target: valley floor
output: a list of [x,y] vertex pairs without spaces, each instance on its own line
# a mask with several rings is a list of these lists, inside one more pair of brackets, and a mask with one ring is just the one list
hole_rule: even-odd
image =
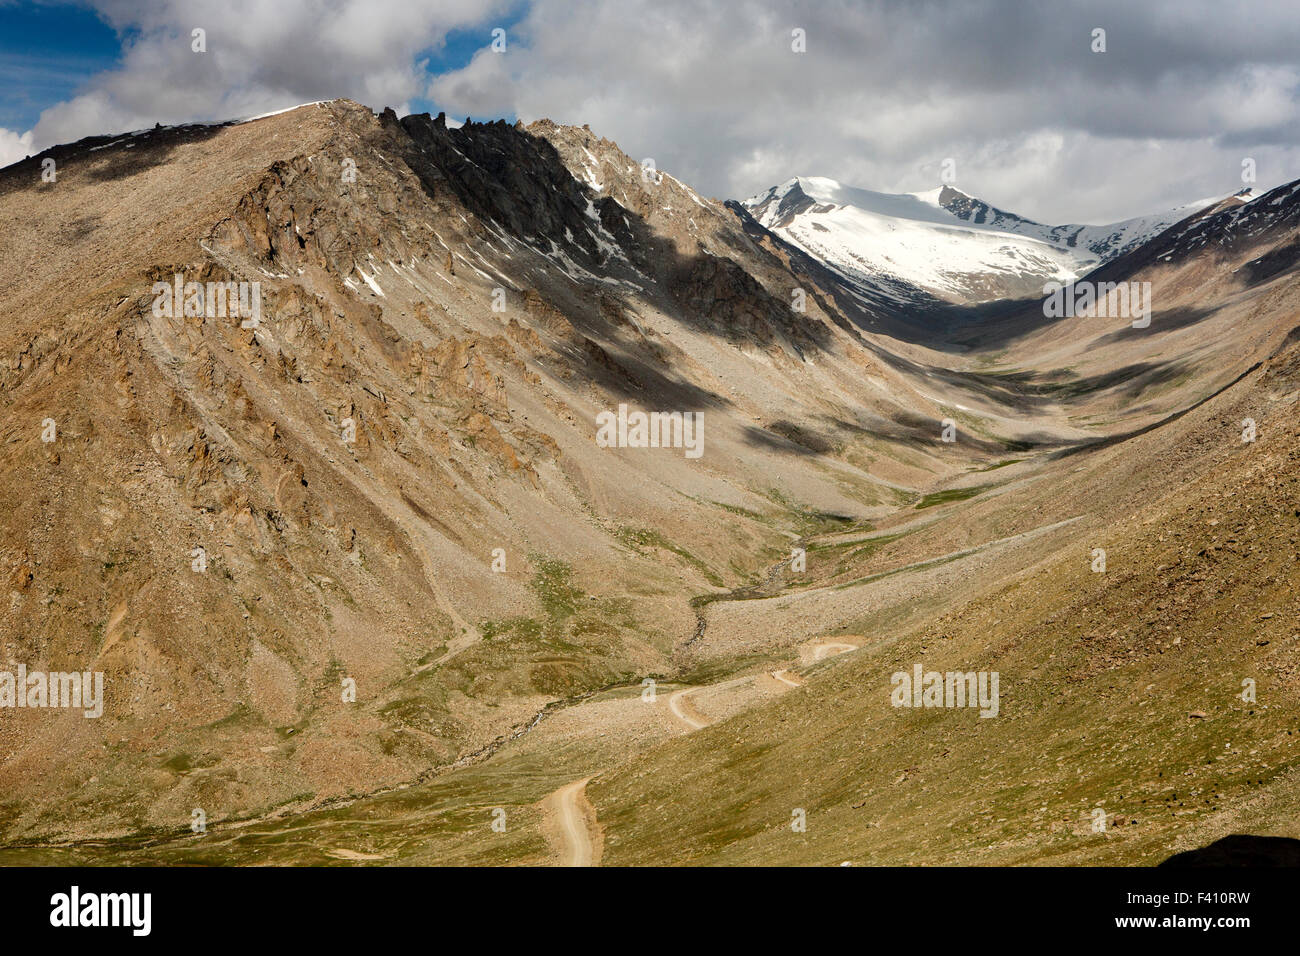
[[[810,581],[779,573],[762,588],[708,604],[702,638],[681,649],[681,682],[630,683],[554,707],[483,759],[425,782],[306,813],[214,825],[205,833],[2,850],[3,863],[544,865],[713,864],[1151,864],[1234,831],[1300,837],[1296,515],[1299,449],[1292,382],[1260,372],[1247,386],[1288,395],[1261,424],[1262,439],[1251,447],[1221,443],[1202,475],[1176,477],[1153,495],[1142,476],[1171,449],[1231,430],[1251,392],[1223,395],[1168,427],[1066,463],[1045,457],[989,492],[929,509],[905,508],[871,528],[809,537]],[[1000,715],[984,721],[972,710],[912,710],[890,706],[890,675],[916,663],[938,670],[998,670],[1002,676]],[[835,554],[882,540],[873,574],[837,581]],[[954,529],[986,529],[1020,511],[1043,522],[953,549]],[[1107,547],[1106,572],[1092,570],[1092,547]],[[1241,699],[1248,678],[1257,696]]]

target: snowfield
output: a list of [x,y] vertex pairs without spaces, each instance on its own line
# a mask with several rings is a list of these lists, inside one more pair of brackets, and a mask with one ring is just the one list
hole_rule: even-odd
[[761,224],[835,269],[851,281],[868,284],[904,301],[918,288],[946,300],[972,303],[1028,293],[1048,282],[1068,283],[1207,205],[1209,200],[1160,214],[1099,226],[1082,225],[1048,226],[1008,213],[945,186],[919,193],[887,194],[852,187],[824,177],[796,177],[743,203]]

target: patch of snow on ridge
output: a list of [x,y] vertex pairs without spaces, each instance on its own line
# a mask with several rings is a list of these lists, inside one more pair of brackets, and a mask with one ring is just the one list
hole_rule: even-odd
[[383,291],[374,280],[374,279],[359,267],[357,267],[357,272],[370,288],[380,297],[386,297]]
[[303,103],[277,110],[231,121],[236,125],[252,122],[261,119],[267,118],[285,113],[307,106],[314,106],[332,102],[332,100],[322,100]]

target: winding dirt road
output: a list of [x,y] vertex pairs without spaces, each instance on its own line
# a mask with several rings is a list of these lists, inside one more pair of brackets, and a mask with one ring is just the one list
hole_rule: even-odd
[[687,696],[702,688],[690,687],[675,691],[669,698],[669,708],[673,715],[693,730],[708,726],[711,721],[695,707]]
[[802,686],[803,680],[790,676],[788,670],[784,669],[780,669],[770,672],[770,676],[776,680],[792,688]]
[[593,838],[594,811],[585,795],[585,787],[590,778],[584,778],[559,789],[543,800],[543,807],[551,813],[562,837],[561,865],[581,867],[593,866],[596,861],[599,838],[598,834]]
[[[587,777],[564,786],[550,794],[542,801],[543,810],[551,820],[558,837],[558,848],[561,866],[593,866],[598,864],[603,841],[595,809],[585,796],[585,787],[591,778]],[[694,706],[690,695],[709,688],[715,690],[755,679],[754,674],[708,685],[684,687],[668,696],[669,711],[691,732],[709,726],[713,721]],[[829,642],[802,649],[801,658],[807,663],[810,649],[812,662],[858,649],[859,645],[840,642]],[[803,679],[783,668],[766,674],[789,689],[803,686]]]
[[834,655],[850,652],[858,649],[858,645],[836,642],[831,642],[822,644],[816,646],[813,655],[813,660],[818,661]]

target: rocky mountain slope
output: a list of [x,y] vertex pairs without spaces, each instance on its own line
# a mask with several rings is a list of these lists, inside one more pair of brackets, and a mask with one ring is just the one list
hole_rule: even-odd
[[[0,374],[4,397],[0,469],[18,506],[5,511],[0,561],[8,588],[0,634],[14,666],[104,671],[109,700],[98,721],[51,711],[0,710],[0,750],[15,782],[5,795],[5,835],[115,833],[174,825],[202,806],[212,819],[320,802],[405,782],[481,750],[558,699],[650,673],[671,674],[696,625],[693,596],[742,584],[808,530],[883,513],[962,467],[937,439],[944,405],[965,394],[958,379],[944,396],[928,396],[926,349],[879,347],[798,262],[755,241],[731,209],[702,199],[666,174],[649,178],[613,144],[572,127],[446,123],[334,101],[233,125],[163,129],[63,146],[0,172]],[[675,448],[600,447],[596,416],[619,408],[703,415],[703,457]],[[257,283],[260,321],[186,305],[188,283]],[[183,293],[169,311],[156,292],[181,276]],[[1020,426],[992,414],[989,430],[1014,442]],[[999,453],[1001,438],[968,450],[964,461]],[[43,160],[56,161],[56,181],[42,179]],[[355,682],[356,703],[342,701],[344,681]]]

